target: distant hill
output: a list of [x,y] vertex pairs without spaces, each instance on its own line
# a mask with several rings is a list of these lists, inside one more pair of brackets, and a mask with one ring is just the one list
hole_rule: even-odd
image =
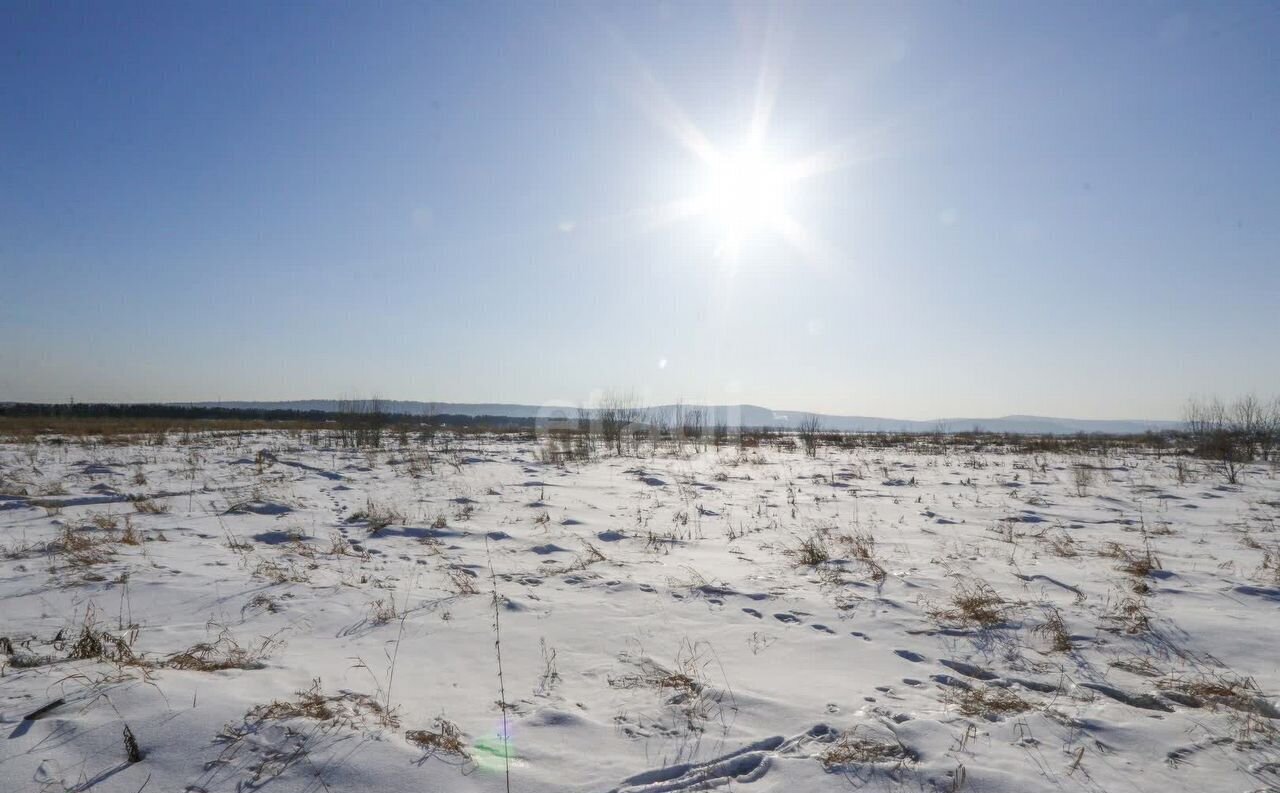
[[[924,421],[860,416],[817,414],[824,429],[844,431],[878,432],[932,432],[940,429],[947,432],[969,431],[977,428],[985,431],[1034,434],[1070,434],[1081,433],[1138,434],[1145,432],[1181,428],[1181,422],[1150,420],[1098,420],[1018,415],[989,418],[944,418]],[[513,418],[578,417],[578,408],[495,403],[460,403],[383,400],[382,405],[385,412],[418,415],[504,416]],[[796,429],[809,414],[805,411],[775,410],[754,405],[685,405],[685,409],[705,410],[708,424],[723,422],[732,426],[742,426]],[[261,410],[334,411],[338,406],[337,400],[297,400],[260,402],[242,401],[189,403],[197,406]],[[658,405],[646,409],[674,414],[676,405]]]

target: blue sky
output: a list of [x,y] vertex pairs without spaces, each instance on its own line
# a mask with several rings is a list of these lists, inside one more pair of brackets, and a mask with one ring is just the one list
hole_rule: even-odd
[[[1280,394],[1280,5],[1264,3],[558,4],[8,3],[0,14],[0,400],[108,401],[319,398],[376,394],[396,399],[586,403],[602,389],[632,389],[651,401],[753,402],[778,408],[915,418],[1033,413],[1086,417],[1175,418],[1189,395]],[[757,214],[734,246],[722,212],[673,218],[669,206],[706,192],[719,173],[687,145],[694,129],[715,152],[736,152],[767,114],[760,149],[774,165],[817,159],[824,167],[785,186],[789,234]]]

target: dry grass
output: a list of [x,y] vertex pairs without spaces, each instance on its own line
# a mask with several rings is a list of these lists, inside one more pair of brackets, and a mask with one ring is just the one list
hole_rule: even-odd
[[857,531],[850,535],[837,535],[837,541],[848,547],[852,558],[863,564],[872,580],[877,583],[883,582],[887,577],[887,572],[875,557],[876,541],[874,535],[868,532]]
[[140,497],[131,499],[135,510],[141,514],[164,514],[169,512],[169,507],[162,502],[158,502],[149,497]]
[[119,537],[119,543],[134,546],[142,544],[142,538],[140,534],[134,526],[131,517],[126,515],[124,521],[125,525]]
[[377,599],[370,604],[370,619],[376,624],[385,624],[395,620],[401,616],[395,605],[394,600]]
[[1048,640],[1050,649],[1056,652],[1070,652],[1073,648],[1070,635],[1059,610],[1053,607],[1049,607],[1049,614],[1045,622],[1034,629],[1035,633]]
[[1156,684],[1161,691],[1180,695],[1199,705],[1208,704],[1221,704],[1236,710],[1249,712],[1259,710],[1258,701],[1261,693],[1256,684],[1251,678],[1242,678],[1229,675],[1218,675],[1200,674],[1192,677],[1175,677],[1158,680]]
[[859,765],[887,763],[897,765],[902,765],[914,759],[914,753],[899,741],[882,738],[867,734],[860,734],[857,727],[844,733],[829,747],[819,755],[818,759],[827,770],[834,770]]
[[369,533],[374,534],[391,525],[402,524],[405,520],[404,514],[398,510],[386,505],[381,504],[371,499],[367,499],[365,509],[354,512],[347,520],[348,523],[364,522]]
[[1116,601],[1111,606],[1102,616],[1103,622],[1108,630],[1134,635],[1148,633],[1151,629],[1151,613],[1143,599],[1139,596],[1134,595],[1123,597]]
[[116,554],[114,546],[117,540],[113,535],[98,534],[77,530],[69,525],[64,527],[55,540],[48,545],[47,549],[62,556],[68,566],[77,568],[91,566],[107,562]]
[[592,565],[600,562],[607,561],[607,557],[592,543],[583,540],[584,552],[576,555],[574,560],[562,566],[553,567],[546,572],[550,575],[558,575],[583,571]]
[[209,629],[218,628],[219,632],[212,641],[199,643],[166,659],[165,666],[183,670],[209,672],[233,669],[247,670],[264,668],[263,660],[283,643],[271,637],[263,637],[258,645],[246,647],[239,644],[227,627],[209,623]]
[[449,579],[452,589],[456,594],[466,596],[480,594],[475,574],[462,567],[450,566],[445,573]]
[[458,756],[465,759],[469,757],[462,740],[462,732],[456,724],[442,717],[437,717],[433,723],[433,729],[422,729],[406,731],[405,738],[411,743],[417,746],[429,755],[442,754]]
[[[245,724],[259,724],[266,721],[275,721],[291,719],[307,719],[335,726],[358,726],[371,720],[385,727],[399,727],[399,715],[393,710],[389,710],[369,695],[346,691],[331,695],[323,694],[320,679],[316,678],[309,689],[296,692],[297,699],[284,701],[278,700],[252,708],[244,718]],[[232,735],[238,737],[240,730],[232,730]]]
[[1078,555],[1074,541],[1065,531],[1057,531],[1055,532],[1047,533],[1040,538],[1048,547],[1048,550],[1054,555],[1063,558],[1073,558]]
[[1137,578],[1144,578],[1148,576],[1155,570],[1162,569],[1159,559],[1148,547],[1140,550],[1126,547],[1114,542],[1107,542],[1100,551],[1100,555],[1120,560],[1119,570]]
[[623,653],[619,658],[634,667],[634,672],[607,678],[611,687],[624,690],[649,689],[657,693],[663,701],[665,707],[671,708],[683,720],[685,728],[691,732],[699,730],[699,725],[718,714],[724,693],[708,683],[707,670],[715,661],[714,655],[706,643],[691,643],[687,641],[682,642],[672,666],[668,667],[643,654]]
[[1115,668],[1123,670],[1133,674],[1145,677],[1161,677],[1163,673],[1150,659],[1139,656],[1132,656],[1128,658],[1113,660],[1109,665]]
[[95,609],[88,608],[79,629],[71,640],[62,640],[62,631],[53,643],[55,649],[66,652],[66,659],[102,661],[118,664],[126,664],[135,663],[141,660],[132,649],[137,636],[136,627],[123,635],[116,635],[100,628],[98,624]]
[[965,689],[957,687],[947,689],[945,701],[957,707],[960,713],[967,716],[978,716],[993,720],[1003,716],[1022,713],[1033,708],[1032,704],[1023,699],[1010,689],[990,686],[984,686]]
[[293,583],[309,583],[310,579],[305,570],[301,569],[290,561],[287,565],[272,560],[263,558],[259,559],[251,571],[253,577],[265,580],[276,584]]
[[89,522],[98,528],[105,531],[113,531],[119,527],[119,519],[115,516],[103,513],[89,515]]
[[803,566],[818,566],[830,560],[831,556],[824,537],[820,533],[816,533],[799,541],[799,546],[790,552],[795,556],[797,564]]
[[1013,605],[1005,601],[986,581],[960,581],[950,597],[950,607],[930,607],[925,610],[938,623],[966,627],[990,628],[1002,625],[1006,620]]

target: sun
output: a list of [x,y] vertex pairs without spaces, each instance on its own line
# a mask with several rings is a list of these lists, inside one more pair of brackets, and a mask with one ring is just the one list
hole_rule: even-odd
[[[768,134],[780,79],[768,41],[761,58],[751,118],[740,128],[740,136],[715,143],[646,70],[640,70],[636,99],[653,123],[691,156],[692,166],[678,181],[686,190],[666,202],[637,209],[632,213],[648,232],[674,224],[697,223],[713,238],[715,259],[731,267],[750,257],[752,249],[765,260],[777,260],[777,241],[794,249],[804,263],[824,265],[836,260],[839,254],[801,216],[822,204],[821,186],[808,181],[874,157],[864,141],[850,137],[812,150],[787,151],[788,146],[774,147]],[[731,130],[733,125],[716,125],[721,129]]]
[[727,154],[718,154],[708,163],[707,188],[702,200],[704,214],[715,224],[729,246],[736,247],[745,239],[761,233],[778,229],[786,220],[788,195],[791,185],[783,165],[757,147],[745,147]]

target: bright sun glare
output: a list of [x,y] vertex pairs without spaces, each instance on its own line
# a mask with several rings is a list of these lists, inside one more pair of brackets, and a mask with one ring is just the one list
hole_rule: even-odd
[[795,213],[802,209],[799,192],[802,182],[846,167],[869,156],[860,141],[856,151],[852,138],[819,149],[789,153],[785,158],[766,144],[780,77],[771,65],[775,59],[767,43],[762,54],[753,110],[749,124],[744,125],[739,147],[717,147],[647,71],[641,73],[638,98],[656,124],[692,155],[696,165],[691,192],[673,200],[637,211],[651,229],[673,223],[696,220],[715,236],[715,257],[730,264],[737,262],[747,247],[772,239],[786,242],[808,263],[821,264],[831,260],[835,252]]
[[702,198],[703,210],[725,236],[724,242],[731,247],[736,247],[746,238],[760,232],[778,229],[786,220],[786,201],[789,185],[784,168],[757,148],[745,148],[731,154],[718,156],[710,163],[708,189]]

